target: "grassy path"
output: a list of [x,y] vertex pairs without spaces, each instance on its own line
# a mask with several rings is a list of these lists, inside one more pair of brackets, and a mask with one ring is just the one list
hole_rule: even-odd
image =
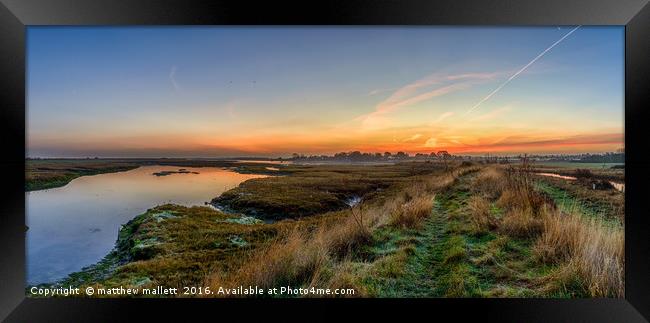
[[377,234],[379,243],[371,250],[382,258],[375,262],[370,273],[363,281],[373,296],[382,297],[489,297],[494,296],[519,297],[532,296],[536,294],[531,285],[533,279],[547,273],[549,268],[532,263],[531,249],[531,241],[506,236],[497,232],[473,233],[468,213],[467,203],[471,195],[471,186],[476,174],[468,174],[458,179],[454,185],[436,195],[434,206],[430,215],[419,229],[403,230],[392,228],[382,228]]
[[446,225],[444,214],[433,211],[431,217],[426,219],[421,230],[410,230],[403,232],[393,229],[383,229],[378,235],[384,242],[375,248],[375,252],[387,252],[391,254],[380,260],[377,271],[378,275],[370,275],[366,282],[377,297],[431,297],[437,285],[433,270],[439,254],[438,242],[444,238]]
[[[377,254],[389,254],[379,262],[374,273],[366,278],[365,283],[374,295],[380,297],[429,297],[452,296],[456,293],[465,293],[464,289],[468,282],[472,283],[475,279],[468,280],[469,268],[461,262],[467,253],[465,241],[450,233],[457,224],[452,213],[459,212],[466,199],[467,192],[457,190],[458,182],[446,192],[439,193],[436,197],[431,214],[423,223],[419,229],[403,230],[392,228],[383,228],[376,233],[380,243],[372,250]],[[459,183],[466,183],[472,175],[466,175],[458,179]]]

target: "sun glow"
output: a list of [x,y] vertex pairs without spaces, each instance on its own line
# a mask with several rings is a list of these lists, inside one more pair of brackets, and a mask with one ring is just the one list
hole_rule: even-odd
[[[164,30],[131,31],[129,40],[115,41],[119,29],[93,29],[92,34],[73,29],[29,29],[29,65],[28,155],[49,157],[120,156],[206,156],[286,156],[296,153],[320,155],[346,151],[429,153],[444,150],[459,154],[573,153],[614,151],[623,147],[623,29],[587,27],[564,30],[541,28],[468,28],[433,28],[416,31],[408,28],[331,30],[325,29],[277,29],[265,31],[265,36],[256,36],[256,28],[227,29],[211,28],[183,29],[159,39],[152,36]],[[103,47],[102,53],[81,45],[89,42]],[[123,53],[139,53],[127,57]]]

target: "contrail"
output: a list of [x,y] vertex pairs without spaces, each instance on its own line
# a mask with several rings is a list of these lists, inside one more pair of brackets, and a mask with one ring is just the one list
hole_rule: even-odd
[[169,78],[175,90],[178,91],[180,88],[177,82],[176,81],[175,76],[177,68],[176,66],[172,66],[170,71]]
[[579,25],[573,29],[566,34],[550,46],[543,51],[537,56],[527,64],[524,66],[510,77],[489,94],[481,100],[464,114],[466,115],[472,112],[476,109],[483,103],[489,99],[506,85],[539,59],[549,51],[578,29],[582,26]]

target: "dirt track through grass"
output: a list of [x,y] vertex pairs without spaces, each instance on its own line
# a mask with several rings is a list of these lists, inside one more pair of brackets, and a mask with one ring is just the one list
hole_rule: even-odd
[[[436,194],[434,206],[430,215],[419,230],[389,230],[381,232],[384,242],[375,249],[392,255],[393,271],[381,271],[376,275],[366,280],[375,296],[384,297],[470,297],[513,296],[518,297],[535,295],[535,291],[531,290],[531,280],[545,274],[547,268],[534,266],[530,252],[531,240],[508,237],[496,232],[489,232],[478,234],[472,232],[467,203],[472,195],[471,187],[476,174],[467,174],[462,176],[449,188]],[[403,260],[397,257],[401,252]]]
[[[368,282],[378,297],[438,297],[447,296],[449,290],[459,286],[449,286],[456,279],[469,279],[464,276],[459,277],[456,269],[460,269],[460,275],[470,275],[462,258],[450,259],[449,250],[461,248],[461,255],[465,253],[465,240],[458,240],[458,236],[450,234],[450,212],[458,211],[464,201],[463,197],[459,199],[454,189],[460,184],[456,183],[445,192],[441,192],[436,196],[431,214],[424,222],[422,227],[418,230],[407,230],[403,232],[392,231],[385,231],[380,233],[387,241],[376,247],[376,250],[395,250],[395,246],[407,242],[406,253],[406,258],[403,262],[402,268],[392,277],[371,277]],[[473,174],[467,174],[457,180],[461,183],[466,183]]]

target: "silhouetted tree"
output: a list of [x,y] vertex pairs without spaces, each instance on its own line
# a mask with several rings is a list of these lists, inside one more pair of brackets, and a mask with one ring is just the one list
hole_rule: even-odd
[[396,157],[400,159],[407,158],[408,156],[408,154],[401,151],[399,151],[398,153],[397,151]]

